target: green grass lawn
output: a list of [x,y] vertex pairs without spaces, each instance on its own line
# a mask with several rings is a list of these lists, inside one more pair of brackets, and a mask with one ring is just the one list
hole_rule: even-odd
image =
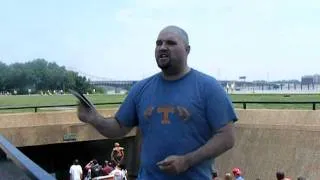
[[[41,95],[28,96],[27,95],[23,96],[0,96],[0,107],[25,106],[36,106],[51,105],[55,105],[76,104],[77,101],[75,97],[70,95],[39,96]],[[284,97],[284,95],[276,94],[247,94],[245,95],[230,95],[233,102],[234,101],[295,101],[320,101],[320,94],[311,94],[313,95],[300,94],[290,95],[290,97]],[[247,104],[247,109],[254,108],[281,109],[311,109],[313,105],[309,104],[304,105],[300,104]],[[119,102],[123,101],[125,95],[110,95],[96,94],[86,96],[94,103]],[[18,110],[0,110],[0,113],[9,112],[21,112],[34,111],[34,109],[20,109]],[[98,108],[115,107],[119,105],[104,105],[102,106],[98,106]],[[47,108],[43,109],[39,109],[39,111],[57,110],[56,108],[50,109]],[[235,104],[235,107],[242,108],[242,104]],[[320,109],[320,105],[317,105],[317,109]]]
[[[0,96],[0,108],[2,107],[31,106],[37,106],[58,105],[67,105],[76,104],[77,100],[74,96],[70,95],[59,95],[47,96],[33,95],[31,96],[25,95],[21,96]],[[89,95],[87,96],[89,100],[90,100],[94,103],[100,103],[117,102],[121,102],[123,101],[125,96],[123,95],[110,95],[96,94],[94,95]],[[28,109],[6,110],[0,110],[0,113],[17,112],[30,112],[35,110],[31,108],[32,109]],[[46,108],[42,109],[37,110],[39,111],[51,111],[59,109],[60,108]],[[101,105],[97,107],[99,108],[112,107],[116,107],[119,105]]]
[[[78,101],[77,100],[74,96],[70,95],[60,95],[46,96],[34,95],[32,96],[25,95],[21,96],[0,96],[0,107],[3,106],[29,106],[40,105],[38,106],[45,105],[57,105],[70,104],[74,104]],[[93,95],[86,95],[91,101],[95,103],[114,102],[119,102],[123,101],[124,97],[123,95],[110,95],[97,94]]]

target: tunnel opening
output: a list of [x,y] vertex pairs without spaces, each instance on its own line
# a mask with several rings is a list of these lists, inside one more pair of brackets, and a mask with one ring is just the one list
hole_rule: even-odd
[[[112,139],[99,140],[91,141],[73,142],[54,144],[34,146],[21,147],[17,148],[20,150],[27,156],[45,170],[59,180],[69,179],[69,169],[74,159],[78,159],[83,169],[87,163],[93,159],[95,159],[102,165],[105,160],[111,160],[111,153],[115,142],[119,142],[122,147],[124,147],[125,159],[124,161],[127,167],[129,176],[136,174],[136,161],[135,156],[136,154],[134,141],[135,141],[134,137],[128,137],[128,138],[112,140]],[[84,169],[84,176],[86,173]]]

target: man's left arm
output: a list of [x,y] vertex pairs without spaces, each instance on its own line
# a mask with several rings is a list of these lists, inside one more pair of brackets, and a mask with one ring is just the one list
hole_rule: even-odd
[[222,154],[233,147],[235,143],[235,135],[233,122],[237,121],[237,117],[231,100],[227,93],[220,84],[216,81],[213,82],[206,86],[204,94],[205,96],[204,101],[206,118],[211,128],[212,132],[212,136],[207,142],[207,143],[198,149],[185,155],[185,158],[188,163],[189,167],[193,166],[205,160],[215,158]]
[[233,123],[231,122],[218,130],[217,131],[207,143],[195,151],[192,152],[185,155],[185,160],[189,167],[191,167],[203,161],[211,158],[215,158],[222,154],[233,147],[235,142],[234,127]]
[[185,171],[189,168],[208,159],[215,158],[222,154],[233,147],[235,141],[234,132],[233,122],[229,122],[224,126],[216,131],[216,132],[207,143],[196,150],[185,155],[181,156],[175,156],[177,155],[170,156],[163,160],[157,163],[160,169],[166,172],[171,173],[178,174]]

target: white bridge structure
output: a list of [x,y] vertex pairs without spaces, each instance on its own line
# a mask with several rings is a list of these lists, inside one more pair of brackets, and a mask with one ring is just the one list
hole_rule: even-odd
[[[246,82],[245,80],[241,80],[229,81],[221,80],[220,82],[227,92],[233,94],[255,94],[253,93],[260,94],[311,94],[320,93],[320,84],[315,84],[311,83],[307,84],[304,84],[300,82],[268,82],[264,81],[258,82]],[[101,87],[110,92],[114,91],[116,93],[127,91],[131,88],[133,84],[139,81],[137,80],[117,80],[109,78],[95,76],[78,70],[74,68],[68,68],[78,73],[79,75],[87,77],[90,81],[91,84],[96,86]]]

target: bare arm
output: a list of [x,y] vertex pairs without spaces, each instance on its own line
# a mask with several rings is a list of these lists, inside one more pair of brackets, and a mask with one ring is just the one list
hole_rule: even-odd
[[92,125],[103,135],[106,137],[111,138],[119,138],[124,136],[130,132],[132,128],[120,126],[119,122],[114,118],[105,118],[100,115],[95,119],[95,120],[90,123]]
[[90,161],[85,167],[86,170],[89,170],[90,169],[92,165],[92,161]]
[[103,117],[95,108],[87,108],[85,107],[81,104],[79,104],[78,109],[78,118],[82,121],[90,124],[95,128],[104,136],[108,138],[119,138],[124,136],[131,131],[132,128],[120,126],[119,122],[114,118],[113,117],[107,118]]
[[114,157],[114,150],[112,150],[111,155],[111,160],[114,161],[115,160]]
[[201,162],[210,158],[215,158],[222,154],[233,147],[235,142],[234,127],[233,123],[228,123],[227,125],[218,130],[218,132],[204,145],[195,151],[192,152],[185,155],[186,159],[187,162],[189,167],[193,166]]

